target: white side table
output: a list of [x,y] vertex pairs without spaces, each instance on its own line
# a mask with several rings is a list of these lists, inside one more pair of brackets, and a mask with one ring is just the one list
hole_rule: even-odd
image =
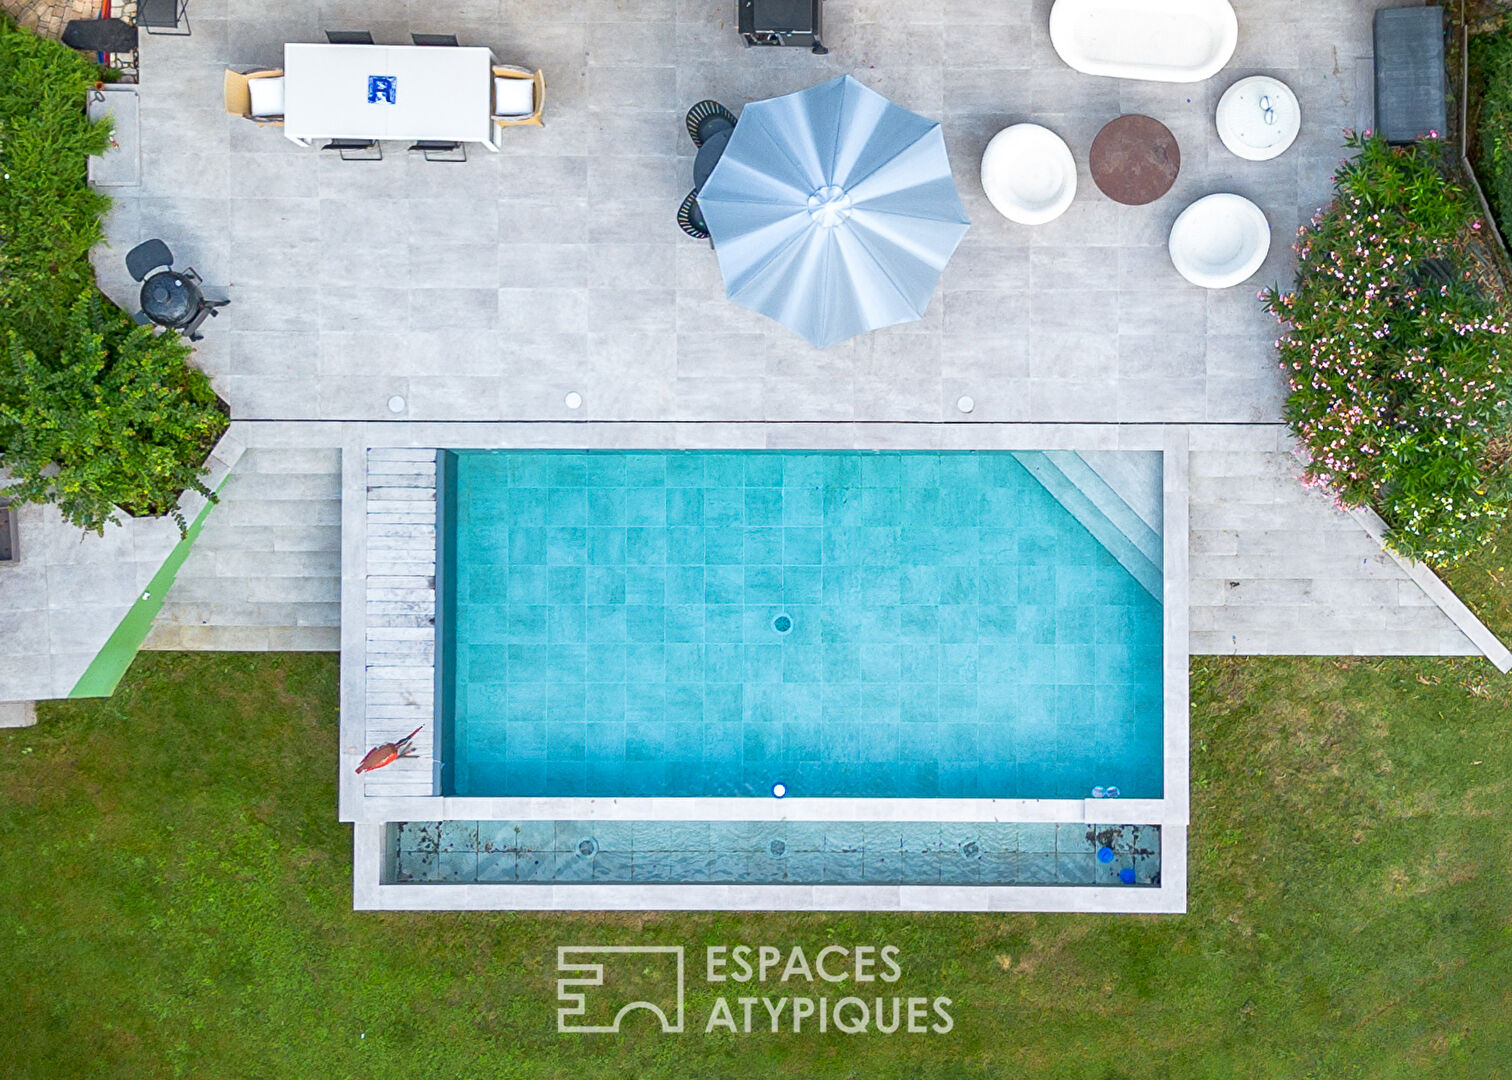
[[1238,80],[1223,93],[1216,110],[1216,126],[1222,142],[1235,156],[1254,161],[1266,160],[1279,156],[1293,143],[1300,129],[1300,106],[1294,93],[1286,84],[1267,76],[1253,76]]

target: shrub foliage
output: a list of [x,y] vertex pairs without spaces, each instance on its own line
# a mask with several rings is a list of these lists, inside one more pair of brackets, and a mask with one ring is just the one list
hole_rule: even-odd
[[1484,191],[1504,235],[1512,236],[1512,22],[1505,21],[1497,29],[1484,33],[1472,34],[1469,39],[1470,66],[1476,83],[1471,100],[1479,103],[1474,112],[1477,133],[1467,138]]
[[1290,389],[1284,413],[1308,458],[1303,476],[1309,484],[1328,489],[1343,507],[1375,506],[1389,525],[1388,545],[1406,556],[1450,563],[1476,548],[1512,506],[1512,484],[1501,440],[1506,428],[1509,337],[1504,295],[1482,268],[1476,202],[1453,175],[1444,143],[1432,138],[1407,147],[1392,147],[1368,133],[1349,136],[1348,147],[1357,152],[1335,176],[1335,199],[1299,231],[1297,277],[1292,291],[1266,290],[1260,297],[1284,325],[1277,352]]
[[63,351],[56,361],[40,359],[12,334],[9,361],[18,392],[19,405],[0,404],[0,441],[14,479],[8,494],[21,501],[55,501],[67,520],[91,524],[110,520],[117,505],[137,514],[176,514],[176,495],[188,487],[211,495],[199,479],[203,450],[186,456],[182,448],[205,447],[225,425],[215,397],[203,376],[184,377],[189,347],[178,338],[111,317],[109,303],[91,288],[76,301],[66,326]]
[[86,159],[109,146],[110,127],[88,121],[83,105],[100,72],[73,50],[25,31],[0,16],[0,465],[9,476],[0,493],[19,501],[54,501],[69,521],[98,533],[121,506],[135,513],[170,513],[185,487],[198,487],[202,461],[227,422],[203,374],[187,365],[189,350],[177,336],[137,327],[126,313],[103,298],[95,286],[88,252],[101,238],[100,219],[109,201],[86,184]]

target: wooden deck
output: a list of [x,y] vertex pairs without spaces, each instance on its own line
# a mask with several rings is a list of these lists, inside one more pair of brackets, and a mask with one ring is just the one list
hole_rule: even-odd
[[364,793],[369,796],[435,795],[437,763],[434,721],[436,494],[436,451],[428,449],[374,448],[367,452],[366,521],[367,537],[366,594],[366,730],[368,747],[399,739],[421,726],[414,740],[417,756],[400,760],[378,772],[365,775]]

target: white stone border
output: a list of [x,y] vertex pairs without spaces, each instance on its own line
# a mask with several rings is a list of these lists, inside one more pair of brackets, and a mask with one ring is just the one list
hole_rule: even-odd
[[[1188,624],[1188,430],[1183,426],[964,424],[571,423],[397,423],[347,425],[343,447],[343,565],[364,571],[343,574],[342,608],[340,820],[355,822],[354,903],[358,909],[899,910],[1185,911],[1186,899],[1185,835],[1189,817]],[[366,450],[381,447],[480,449],[664,449],[1160,450],[1163,454],[1165,576],[1163,609],[1164,799],[1119,801],[1116,815],[1103,800],[659,798],[467,798],[433,795],[365,795],[353,770],[366,748]],[[459,885],[384,885],[384,824],[393,821],[549,819],[598,820],[792,820],[1105,821],[1162,825],[1162,884],[1156,888],[1102,888],[1089,886]]]

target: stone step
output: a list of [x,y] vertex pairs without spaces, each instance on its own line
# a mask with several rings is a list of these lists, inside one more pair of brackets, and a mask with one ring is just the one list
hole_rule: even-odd
[[[1124,461],[1115,466],[1116,453],[1104,454],[1101,460],[1108,476],[1112,476],[1129,494],[1129,499],[1117,488],[1082,453],[1065,451],[1046,451],[1046,457],[1157,567],[1162,566],[1164,557],[1159,499],[1161,470],[1160,456],[1154,452],[1138,462]],[[1130,499],[1145,504],[1145,514],[1136,509]]]
[[1081,451],[1080,456],[1087,466],[1097,473],[1144,522],[1155,534],[1163,536],[1164,500],[1163,467],[1162,455],[1157,451]]
[[[1163,602],[1163,576],[1160,563],[1152,559],[1144,549],[1149,546],[1148,537],[1142,537],[1145,547],[1126,534],[1125,528],[1139,536],[1141,529],[1148,533],[1148,527],[1079,457],[1074,464],[1063,456],[1053,460],[1049,451],[1014,451],[1014,456],[1068,512],[1072,514],[1157,601]],[[1095,494],[1095,499],[1083,491],[1076,481],[1085,485]],[[1112,509],[1117,522],[1106,513],[1103,507]],[[1070,470],[1076,480],[1067,475],[1062,466]],[[1154,548],[1158,554],[1160,550],[1158,538]]]
[[155,649],[330,651],[340,648],[340,451],[334,448],[283,448],[251,447],[244,454],[221,490],[219,503],[208,515],[202,532],[180,570],[144,646]]

